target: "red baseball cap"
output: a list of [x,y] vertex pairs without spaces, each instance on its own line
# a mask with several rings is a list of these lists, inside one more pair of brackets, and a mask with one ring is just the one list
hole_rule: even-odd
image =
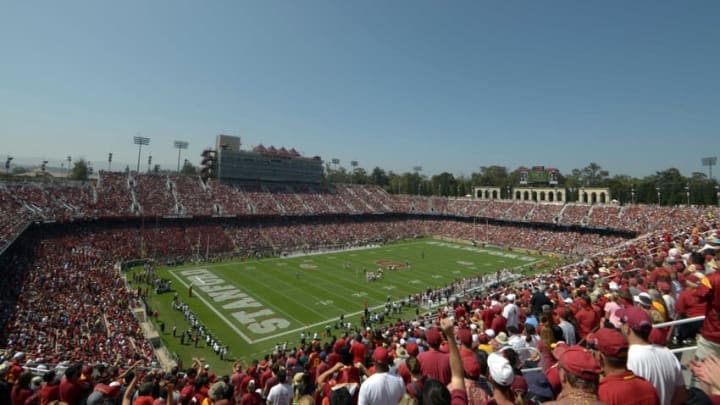
[[431,346],[439,346],[442,340],[442,338],[439,332],[435,327],[431,327],[426,330],[425,333],[427,343]]
[[460,343],[466,346],[470,346],[472,343],[472,334],[470,330],[468,329],[460,329],[457,331],[457,335],[459,339]]
[[408,355],[416,357],[419,353],[419,349],[417,343],[413,342],[408,342],[406,345],[406,350],[408,354]]
[[630,328],[634,330],[638,330],[642,328],[647,325],[652,325],[652,320],[648,312],[638,307],[631,307],[623,308],[615,312],[616,314],[621,321],[622,322],[627,324]]
[[588,342],[593,344],[597,350],[608,356],[619,357],[627,357],[629,346],[627,338],[622,334],[616,330],[609,328],[601,328],[589,338],[588,336]]
[[389,364],[390,360],[389,354],[388,350],[383,347],[377,347],[373,352],[373,360],[377,363]]
[[561,356],[559,360],[562,369],[584,380],[597,381],[601,372],[601,369],[591,352],[580,346],[575,345],[568,348]]

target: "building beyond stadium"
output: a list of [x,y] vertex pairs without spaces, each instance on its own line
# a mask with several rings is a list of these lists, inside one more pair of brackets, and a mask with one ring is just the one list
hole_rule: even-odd
[[321,183],[323,172],[322,159],[318,156],[310,158],[301,156],[294,148],[288,150],[283,147],[277,149],[272,146],[267,148],[262,145],[257,146],[250,150],[241,150],[240,138],[235,136],[218,135],[216,139],[217,161],[217,176],[219,180],[232,182],[237,181],[270,182],[317,183]]

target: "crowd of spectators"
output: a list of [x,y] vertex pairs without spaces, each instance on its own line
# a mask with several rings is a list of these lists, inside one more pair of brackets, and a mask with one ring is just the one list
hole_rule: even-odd
[[175,186],[166,175],[152,174],[144,174],[146,175],[135,176],[131,177],[131,183],[134,187],[134,193],[136,197],[136,201],[139,205],[140,209],[143,214],[166,215],[178,215],[178,205],[172,191]]
[[[61,381],[85,381],[77,398],[61,388],[55,395],[73,405],[80,403],[78,398],[97,396],[111,403],[114,398],[140,404],[160,398],[177,403],[249,404],[260,403],[360,403],[442,403],[465,404],[526,403],[555,400],[559,403],[597,403],[620,404],[629,400],[620,393],[633,390],[633,403],[666,404],[708,399],[719,386],[709,374],[720,369],[714,354],[708,354],[705,361],[693,362],[689,367],[706,386],[706,392],[684,385],[679,361],[665,348],[676,332],[650,326],[670,319],[667,307],[651,298],[658,292],[667,295],[693,293],[701,300],[690,305],[701,306],[708,284],[699,280],[716,272],[720,258],[720,233],[698,218],[690,229],[672,233],[658,232],[607,253],[590,255],[584,261],[515,281],[487,284],[492,278],[466,280],[445,289],[419,293],[415,300],[439,302],[436,314],[394,319],[387,313],[384,322],[366,322],[362,328],[339,330],[331,340],[305,338],[252,361],[234,363],[232,376],[216,376],[198,359],[190,369],[140,375],[136,360],[146,361],[153,354],[124,308],[133,297],[100,264],[105,253],[84,238],[60,233],[48,235],[30,245],[9,260],[25,273],[26,287],[50,292],[57,299],[49,301],[21,294],[7,333],[13,358],[0,371],[14,386],[12,395],[41,396],[58,382],[38,380],[34,388],[17,364],[64,362],[69,365]],[[117,368],[103,369],[106,364],[123,365],[133,371],[122,378]],[[678,299],[678,316],[690,316],[690,309]],[[98,364],[93,368],[72,365],[77,360]],[[521,368],[536,365],[542,371],[522,373]],[[484,289],[472,292],[472,282],[484,282]],[[708,332],[706,323],[699,328],[702,337]]]
[[569,225],[574,225],[581,224],[581,222],[586,216],[590,207],[586,205],[580,204],[566,204],[563,208],[560,214],[559,221],[560,224]]
[[[276,217],[217,222],[188,220],[97,221],[32,227],[13,241],[30,221],[69,221],[82,212],[86,219],[131,215],[132,195],[158,187],[165,198],[135,198],[144,209],[164,211],[192,187],[161,176],[140,181],[121,174],[104,174],[96,184],[67,191],[54,186],[0,187],[0,226],[7,248],[0,256],[0,299],[2,303],[0,340],[6,350],[0,369],[0,404],[25,405],[29,397],[41,404],[45,395],[71,404],[110,403],[149,404],[162,396],[167,402],[224,404],[287,403],[293,396],[300,403],[413,403],[483,404],[556,399],[561,403],[625,402],[614,387],[630,379],[639,383],[622,386],[646,403],[674,404],[705,395],[697,390],[688,390],[679,378],[680,364],[666,353],[668,343],[698,340],[700,360],[689,365],[710,394],[716,393],[720,386],[711,376],[720,369],[720,344],[716,293],[720,287],[720,278],[715,275],[720,248],[716,209],[696,207],[594,207],[589,215],[591,225],[616,224],[624,229],[651,233],[633,241],[613,234],[485,223],[447,217],[427,219],[400,216],[279,217],[283,213],[311,213],[337,205],[362,214],[392,205],[376,190],[347,186],[317,193],[327,206],[284,187],[210,185],[207,190],[195,189],[208,204]],[[130,308],[138,305],[138,294],[126,288],[116,262],[145,256],[189,258],[202,252],[314,249],[324,246],[347,246],[421,235],[430,235],[583,256],[587,259],[510,283],[497,281],[473,294],[467,283],[445,290],[420,293],[420,302],[440,303],[434,315],[376,322],[325,341],[307,339],[251,362],[235,364],[233,376],[217,377],[198,360],[189,370],[142,374],[140,366],[154,363],[153,351]],[[498,219],[514,219],[534,213],[542,204],[500,202],[466,202],[405,196],[392,200],[407,213],[460,210]],[[651,324],[702,313],[703,307],[714,315],[703,322],[672,329],[650,328]],[[578,225],[588,214],[588,206],[565,205],[560,223]],[[45,379],[33,379],[22,367],[45,371],[59,365],[63,375],[48,372]],[[237,200],[220,201],[216,194],[229,186]],[[520,368],[537,363],[543,373],[522,375]],[[545,379],[551,390],[540,390],[533,378]],[[593,349],[593,353],[580,348],[577,341]],[[121,367],[132,371],[122,376]]]

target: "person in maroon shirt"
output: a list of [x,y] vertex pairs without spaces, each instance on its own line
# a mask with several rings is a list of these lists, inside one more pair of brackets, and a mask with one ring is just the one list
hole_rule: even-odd
[[81,374],[82,364],[76,363],[69,367],[65,372],[65,374],[61,381],[59,389],[60,396],[60,400],[66,402],[70,405],[77,405],[79,404],[83,394],[83,386],[79,380]]
[[[676,301],[675,308],[678,319],[688,318],[705,315],[706,305],[701,301],[696,292],[698,287],[699,279],[696,275],[692,274],[685,278],[685,289],[679,295]],[[703,323],[703,320],[693,322],[684,324],[677,326],[678,334],[678,338],[681,342],[695,338]]]
[[659,398],[657,392],[651,383],[627,369],[627,360],[629,345],[626,337],[618,331],[608,328],[602,328],[595,333],[588,336],[588,342],[595,350],[595,357],[603,371],[604,377],[600,382],[598,389],[598,399],[610,405],[624,405],[632,397],[632,404],[643,405],[659,405]]
[[589,299],[585,296],[579,300],[580,307],[575,315],[575,317],[578,323],[578,336],[580,340],[586,337],[593,329],[599,325],[599,318],[596,313],[590,306]]
[[442,339],[439,331],[434,327],[430,327],[425,332],[426,340],[430,349],[419,354],[416,358],[420,363],[422,374],[439,381],[445,386],[450,383],[451,377],[451,371],[448,353],[443,353],[439,350]]
[[366,346],[362,341],[362,336],[359,334],[357,334],[354,339],[353,339],[349,350],[353,357],[353,363],[363,363],[365,359],[366,350]]
[[715,355],[716,357],[720,356],[720,272],[714,272],[702,278],[700,284],[696,290],[696,294],[702,303],[706,304],[705,315],[705,319],[700,330],[700,336],[697,342],[698,348],[696,352],[696,357],[701,360],[711,354]]
[[32,378],[32,374],[29,372],[22,372],[17,379],[11,391],[11,405],[25,405],[25,401],[31,396],[33,392],[30,387]]
[[45,383],[41,389],[40,397],[40,401],[41,405],[47,404],[51,401],[58,400],[60,399],[59,386],[59,381],[54,370],[51,370],[42,377]]
[[469,357],[475,357],[475,352],[472,348],[472,333],[469,329],[463,328],[459,328],[457,331],[457,335],[459,340],[461,344],[460,349],[460,353],[462,358]]
[[481,312],[480,317],[483,322],[483,329],[487,329],[491,328],[492,322],[496,315],[494,309],[490,306],[491,302],[489,300],[485,302],[485,306]]
[[502,309],[499,305],[494,308],[495,315],[490,325],[490,329],[493,329],[496,335],[502,332],[506,332],[507,322],[506,318],[503,317],[501,313]]

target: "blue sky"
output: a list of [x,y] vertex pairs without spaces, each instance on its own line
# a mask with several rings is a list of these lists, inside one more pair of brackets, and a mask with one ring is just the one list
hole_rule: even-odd
[[566,173],[594,160],[614,174],[646,175],[674,166],[687,175],[702,170],[700,157],[720,155],[720,2],[716,1],[408,1],[90,1],[3,2],[0,13],[0,161],[7,155],[59,161],[69,155],[90,159],[99,167],[111,151],[115,162],[135,163],[138,152],[131,139],[137,132],[152,139],[143,156],[172,169],[178,156],[172,141],[181,139],[191,144],[185,156],[197,164],[202,148],[213,145],[216,133],[239,134],[247,147],[259,144],[293,147],[307,155],[339,159],[347,168],[353,159],[369,170],[376,165],[402,173],[419,164],[426,175],[446,171],[467,175],[482,166],[497,164],[513,169],[521,165],[551,165]]

